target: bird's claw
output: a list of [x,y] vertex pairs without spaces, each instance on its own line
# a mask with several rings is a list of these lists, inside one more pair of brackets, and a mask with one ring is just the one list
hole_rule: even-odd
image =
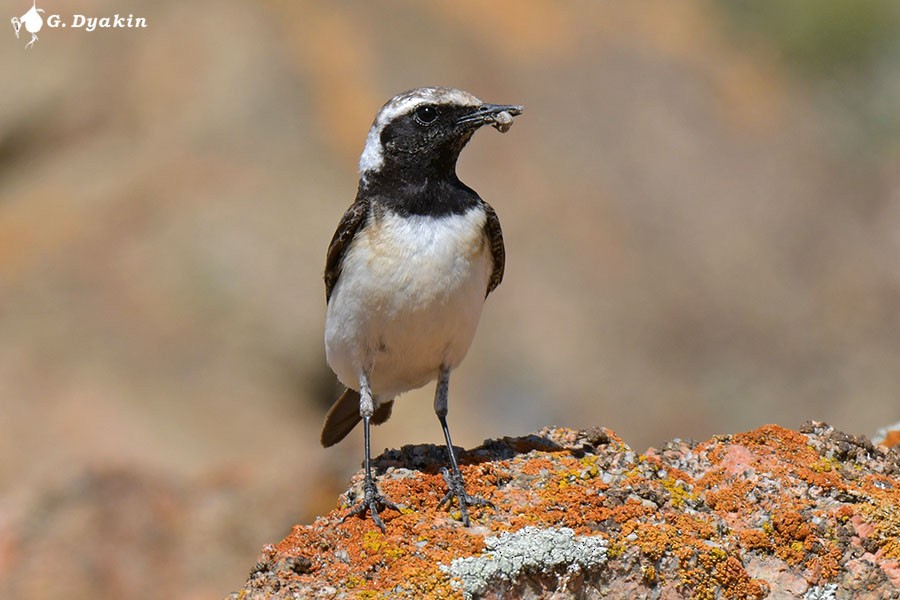
[[469,495],[465,491],[461,475],[457,473],[452,473],[446,468],[442,468],[441,473],[444,480],[448,487],[448,491],[439,502],[437,506],[440,507],[447,503],[448,509],[453,499],[456,498],[459,508],[464,526],[469,527],[470,523],[468,513],[468,507],[483,506],[495,508],[494,504],[483,498]]
[[357,504],[350,509],[346,515],[342,518],[341,522],[345,521],[352,516],[358,516],[363,517],[367,510],[371,515],[372,519],[378,528],[385,534],[386,528],[379,514],[379,507],[382,509],[388,508],[400,513],[402,509],[381,493],[373,481],[367,479],[364,483],[364,496]]

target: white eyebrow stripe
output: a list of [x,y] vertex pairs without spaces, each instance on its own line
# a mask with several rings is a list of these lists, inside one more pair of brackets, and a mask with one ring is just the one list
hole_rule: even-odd
[[384,163],[381,141],[381,133],[388,124],[398,117],[411,112],[421,105],[428,103],[462,106],[478,106],[483,103],[473,95],[458,89],[438,87],[425,87],[416,89],[397,95],[385,104],[378,113],[367,136],[366,143],[359,160],[359,171],[364,181],[366,172],[374,172],[380,169]]

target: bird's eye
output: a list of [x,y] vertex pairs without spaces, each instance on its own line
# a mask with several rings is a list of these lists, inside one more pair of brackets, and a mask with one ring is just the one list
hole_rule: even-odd
[[435,122],[438,116],[438,111],[436,107],[429,105],[419,107],[415,112],[414,115],[417,122],[422,125],[430,125]]

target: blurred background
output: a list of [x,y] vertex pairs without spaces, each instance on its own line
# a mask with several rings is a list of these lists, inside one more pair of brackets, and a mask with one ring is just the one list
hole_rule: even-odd
[[[579,2],[442,0],[381,2],[44,0],[45,14],[140,15],[149,21],[145,30],[43,29],[32,49],[0,23],[0,220],[0,596],[7,598],[220,598],[243,582],[261,546],[333,507],[362,458],[361,432],[326,452],[317,442],[324,413],[339,391],[323,354],[324,249],[357,188],[356,162],[375,112],[394,93],[429,83],[464,88],[489,102],[526,104],[527,111],[506,136],[487,128],[477,134],[460,160],[459,176],[495,207],[503,223],[508,259],[505,281],[489,299],[472,350],[452,380],[450,422],[457,445],[471,447],[490,437],[524,434],[545,425],[611,427],[638,451],[675,437],[702,439],[774,422],[791,428],[815,418],[852,433],[867,434],[900,418],[900,5],[893,0]],[[390,422],[374,431],[374,449],[442,441],[429,387],[401,398]],[[1,21],[26,13],[29,0],[2,0]]]

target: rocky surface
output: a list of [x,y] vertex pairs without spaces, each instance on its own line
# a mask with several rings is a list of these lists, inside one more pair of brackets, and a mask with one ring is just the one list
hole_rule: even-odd
[[229,597],[233,600],[272,598],[558,598],[562,597],[721,598],[900,598],[900,451],[811,422],[797,431],[771,425],[741,434],[717,437],[701,443],[677,440],[643,454],[633,451],[610,431],[547,428],[526,437],[495,439],[461,455],[469,491],[490,499],[497,508],[476,510],[471,528],[463,528],[453,514],[435,508],[445,489],[439,470],[445,457],[440,446],[409,446],[382,454],[376,461],[382,491],[404,506],[401,514],[385,510],[386,534],[380,533],[368,519],[341,518],[360,492],[361,472],[341,499],[341,506],[307,526],[296,526],[282,542],[265,547],[244,588]]

